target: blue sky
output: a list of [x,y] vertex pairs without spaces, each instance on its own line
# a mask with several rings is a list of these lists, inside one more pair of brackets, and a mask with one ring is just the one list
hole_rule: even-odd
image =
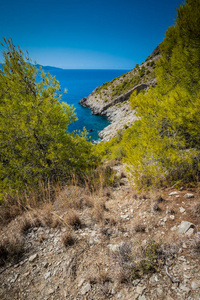
[[[8,38],[12,37],[14,44],[20,46],[24,51],[28,50],[31,58],[40,64],[72,69],[132,69],[136,63],[142,63],[145,59],[164,38],[165,32],[170,25],[173,25],[176,17],[176,8],[185,1],[179,0],[96,0],[0,0],[0,40],[4,36]],[[0,61],[2,61],[2,55],[0,55]]]

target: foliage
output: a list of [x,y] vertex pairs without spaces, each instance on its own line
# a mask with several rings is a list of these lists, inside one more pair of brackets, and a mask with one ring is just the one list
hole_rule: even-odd
[[122,158],[128,164],[130,172],[133,174],[134,182],[139,188],[144,186],[148,187],[152,185],[165,185],[169,183],[195,181],[199,179],[200,162],[200,138],[199,134],[200,122],[200,13],[200,2],[197,0],[188,0],[186,3],[179,7],[177,17],[176,24],[167,30],[165,40],[160,44],[161,53],[161,57],[155,67],[155,72],[157,79],[157,85],[142,93],[132,93],[130,100],[132,107],[135,111],[138,118],[134,125],[103,146],[99,146],[101,153],[106,156]]
[[131,277],[132,279],[139,278],[145,274],[151,273],[152,272],[156,272],[159,266],[159,261],[158,263],[159,256],[160,244],[157,242],[151,239],[150,238],[145,246],[140,246],[138,250],[135,254],[133,258],[135,261],[136,266],[132,267]]
[[85,171],[94,165],[95,159],[91,152],[92,145],[86,139],[86,132],[79,134],[74,133],[70,134],[67,130],[70,123],[75,121],[76,117],[73,108],[66,104],[61,104],[61,100],[60,89],[58,81],[50,75],[43,72],[42,69],[38,70],[31,62],[27,54],[26,57],[21,49],[16,49],[11,40],[4,39],[4,43],[0,43],[4,48],[3,54],[4,58],[4,63],[0,72],[0,163],[0,189],[3,194],[6,191],[13,191],[25,189],[32,185],[36,185],[41,180],[45,182],[52,180],[64,180],[69,177],[72,172],[79,174]]
[[144,185],[159,184],[166,184],[169,182],[197,180],[199,175],[200,143],[199,131],[200,125],[200,35],[200,17],[199,13],[200,5],[199,1],[193,0],[189,0],[178,9],[178,13],[176,25],[171,27],[167,30],[165,39],[160,46],[162,55],[156,67],[156,75],[158,84],[144,94],[132,94],[131,99],[131,105],[135,109],[138,120],[133,126],[132,130],[134,133],[131,137],[129,143],[124,144],[126,155],[126,162],[128,162],[133,173],[135,182],[140,186]]

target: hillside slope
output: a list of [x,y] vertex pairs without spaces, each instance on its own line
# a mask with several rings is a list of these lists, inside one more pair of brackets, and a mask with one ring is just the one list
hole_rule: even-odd
[[155,85],[156,80],[154,73],[155,63],[160,57],[160,51],[158,46],[152,53],[141,65],[137,65],[134,69],[111,81],[103,84],[101,87],[97,87],[89,96],[84,98],[80,100],[79,104],[83,106],[88,107],[92,110],[93,114],[106,115],[111,122],[112,123],[99,133],[99,137],[104,141],[109,141],[113,136],[117,135],[118,130],[126,128],[132,125],[136,118],[134,111],[130,108],[129,99],[130,96],[136,89],[138,93],[139,91],[147,89],[151,86]]

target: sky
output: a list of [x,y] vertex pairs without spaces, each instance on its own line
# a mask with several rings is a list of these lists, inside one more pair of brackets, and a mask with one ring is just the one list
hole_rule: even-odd
[[[46,66],[53,66],[68,69],[132,69],[137,63],[140,64],[148,57],[159,43],[164,39],[167,28],[175,23],[176,13],[176,8],[185,1],[181,0],[70,0],[0,0],[0,40],[2,41],[3,37],[12,38],[15,45],[19,45],[23,51],[28,50],[31,58],[39,64]],[[0,54],[0,61],[3,62],[2,54]]]

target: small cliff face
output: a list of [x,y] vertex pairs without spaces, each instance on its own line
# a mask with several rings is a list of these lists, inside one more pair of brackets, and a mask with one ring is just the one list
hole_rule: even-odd
[[146,90],[151,86],[155,85],[155,77],[154,73],[155,63],[160,57],[159,46],[153,52],[146,60],[145,62],[140,65],[136,65],[134,69],[111,81],[103,84],[101,87],[97,87],[89,96],[82,99],[79,103],[83,106],[88,107],[92,110],[93,114],[103,115],[107,116],[111,123],[110,125],[105,128],[99,133],[99,137],[104,141],[109,141],[113,136],[117,135],[118,130],[126,128],[132,125],[136,118],[134,111],[131,108],[129,102],[130,95],[136,90],[138,94],[142,90]]

